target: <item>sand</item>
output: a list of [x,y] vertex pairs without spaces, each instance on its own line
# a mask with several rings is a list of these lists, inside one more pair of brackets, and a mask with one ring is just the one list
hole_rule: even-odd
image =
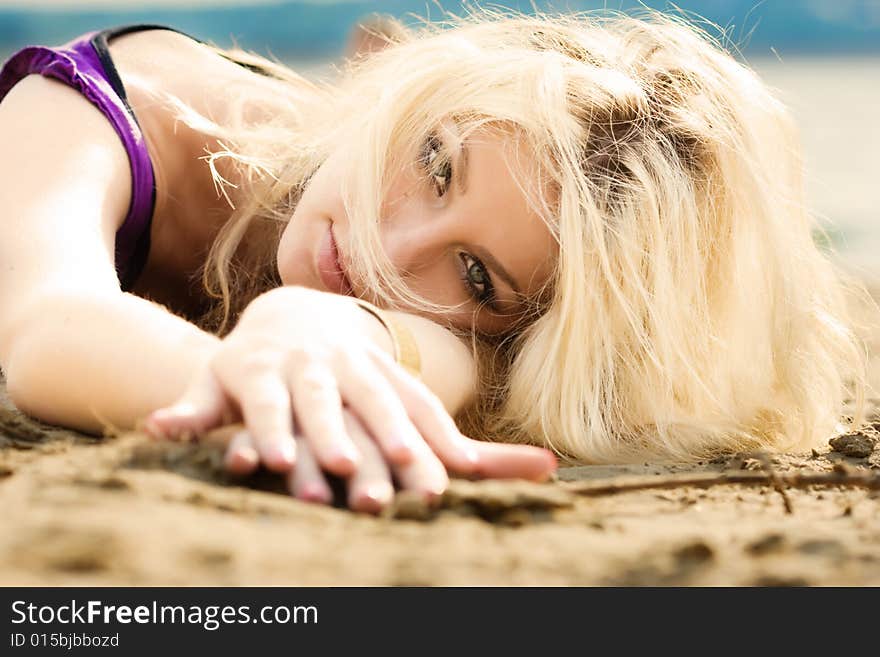
[[[156,443],[137,433],[102,440],[45,425],[15,411],[0,387],[0,585],[879,585],[880,581],[880,452],[874,430],[806,455],[737,455],[691,465],[590,466],[561,468],[553,483],[455,481],[439,509],[430,509],[404,497],[392,511],[379,518],[295,501],[278,489],[278,481],[267,474],[244,482],[228,480],[219,467],[217,446]],[[835,478],[847,485],[806,485],[806,475]],[[747,481],[733,484],[718,478],[721,472]],[[638,488],[625,493],[604,489],[630,485]],[[768,472],[782,482],[773,487]]]

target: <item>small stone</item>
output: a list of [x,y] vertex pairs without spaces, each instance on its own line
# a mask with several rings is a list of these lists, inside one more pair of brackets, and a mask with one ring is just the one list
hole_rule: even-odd
[[745,548],[746,552],[755,556],[762,556],[773,552],[777,552],[783,549],[785,545],[785,538],[782,534],[771,533],[757,539],[749,544]]
[[431,519],[434,515],[434,511],[424,497],[412,491],[401,491],[395,497],[394,502],[390,506],[386,508],[382,515],[388,517],[399,519],[426,521]]
[[527,509],[521,508],[516,508],[503,511],[497,517],[496,522],[500,524],[512,527],[521,527],[532,523],[532,514]]
[[715,558],[715,551],[707,544],[699,539],[681,546],[673,552],[673,557],[681,564],[699,564],[711,561]]
[[857,432],[832,438],[829,443],[833,450],[846,456],[857,458],[865,458],[871,455],[874,450],[876,439],[861,433]]

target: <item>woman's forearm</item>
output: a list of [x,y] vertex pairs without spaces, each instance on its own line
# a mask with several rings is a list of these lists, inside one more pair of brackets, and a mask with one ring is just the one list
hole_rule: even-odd
[[94,296],[83,293],[60,293],[41,297],[18,322],[16,333],[3,362],[10,398],[21,410],[45,421],[90,432],[100,432],[106,427],[129,428],[150,411],[170,403],[180,395],[195,371],[210,355],[219,339],[150,301],[125,293],[109,296]]
[[[45,421],[97,433],[108,427],[127,428],[155,409],[167,406],[179,397],[199,366],[211,357],[219,339],[152,302],[130,294],[106,295],[60,293],[41,297],[18,322],[16,336],[2,362],[11,399],[22,410]],[[421,353],[423,382],[437,395],[451,415],[456,413],[474,392],[474,366],[467,348],[452,334],[429,320],[402,312],[394,315],[411,330]],[[386,329],[368,313],[358,310],[357,316],[365,320],[357,327],[388,353],[393,349]]]

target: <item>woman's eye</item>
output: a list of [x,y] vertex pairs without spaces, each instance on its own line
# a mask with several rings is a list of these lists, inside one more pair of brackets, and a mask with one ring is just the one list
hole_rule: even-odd
[[436,135],[430,135],[426,141],[423,150],[421,160],[431,186],[436,196],[443,197],[448,190],[452,179],[452,165],[448,158],[442,152],[442,144]]
[[468,289],[474,298],[478,303],[486,304],[493,308],[495,300],[495,293],[490,276],[482,262],[465,253],[461,253],[460,257],[462,261],[464,270],[463,279]]

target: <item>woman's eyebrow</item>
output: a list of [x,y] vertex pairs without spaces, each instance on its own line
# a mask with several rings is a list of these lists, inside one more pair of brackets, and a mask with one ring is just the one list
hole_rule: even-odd
[[463,140],[459,140],[458,159],[458,163],[454,170],[454,174],[460,193],[463,194],[467,192],[468,153],[467,147]]

